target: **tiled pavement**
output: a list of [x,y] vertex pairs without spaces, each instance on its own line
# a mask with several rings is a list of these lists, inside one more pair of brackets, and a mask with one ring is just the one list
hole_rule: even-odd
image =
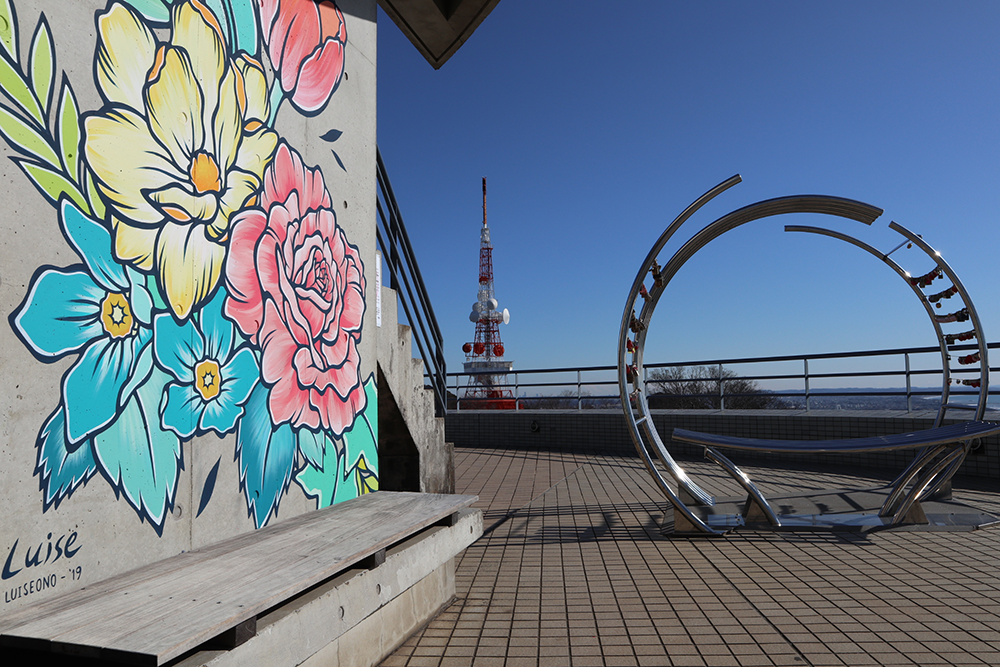
[[[383,667],[658,665],[1000,665],[1000,527],[965,533],[885,531],[872,534],[741,533],[720,539],[665,539],[658,534],[665,504],[637,459],[558,452],[461,448],[456,450],[457,492],[479,494],[487,532],[457,560],[457,600],[383,662]],[[744,467],[766,495],[799,489],[861,487],[866,483],[836,473]],[[721,497],[739,492],[720,470],[700,461],[683,464],[706,489]],[[986,511],[1000,513],[1000,493],[959,487],[954,497]]]

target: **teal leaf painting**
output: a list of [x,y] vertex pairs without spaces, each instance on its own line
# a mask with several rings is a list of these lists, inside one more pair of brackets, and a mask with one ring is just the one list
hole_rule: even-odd
[[164,388],[171,378],[164,372],[154,367],[148,380],[136,390],[118,419],[104,431],[94,437],[94,450],[102,472],[118,493],[123,496],[141,517],[148,520],[158,531],[162,531],[163,522],[168,511],[173,506],[179,475],[182,468],[182,452],[180,440],[171,432],[162,430],[159,425],[159,405]]
[[336,447],[328,438],[322,466],[317,466],[309,463],[296,475],[295,480],[307,496],[316,499],[318,509],[359,496],[363,489],[372,490],[377,488],[378,453],[377,416],[377,384],[372,374],[364,384],[367,401],[366,410],[357,416],[353,426],[345,432]]
[[133,10],[152,23],[163,25],[169,23],[170,17],[170,10],[168,4],[161,0],[124,0],[125,4],[131,6]]
[[254,0],[203,0],[219,20],[226,34],[227,41],[233,53],[244,52],[256,56],[258,48],[258,23],[256,9]]
[[318,509],[332,505],[335,501],[337,490],[344,477],[343,471],[344,453],[342,444],[330,441],[328,436],[320,434],[326,438],[326,446],[319,464],[310,462],[295,476],[295,481],[302,489],[306,496],[316,500]]
[[290,425],[286,423],[275,428],[271,421],[267,403],[270,391],[264,385],[258,382],[246,404],[246,413],[239,423],[237,439],[237,456],[239,460],[241,484],[246,498],[248,511],[258,528],[264,526],[277,511],[281,498],[288,488],[293,470],[297,445],[296,436]]
[[90,440],[85,440],[74,446],[69,445],[66,438],[64,409],[61,403],[43,426],[39,434],[36,444],[38,452],[35,474],[40,477],[40,487],[43,493],[43,506],[46,511],[53,505],[57,508],[62,500],[70,496],[81,484],[85,484],[97,471],[97,464],[94,459]]

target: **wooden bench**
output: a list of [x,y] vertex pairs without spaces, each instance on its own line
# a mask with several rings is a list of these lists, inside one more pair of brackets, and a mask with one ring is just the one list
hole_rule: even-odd
[[234,647],[255,635],[257,616],[354,566],[376,567],[384,561],[386,549],[433,525],[453,523],[458,512],[476,502],[477,496],[406,493],[381,491],[278,522],[271,526],[157,562],[78,590],[0,616],[0,646],[146,665],[161,665],[203,645]]

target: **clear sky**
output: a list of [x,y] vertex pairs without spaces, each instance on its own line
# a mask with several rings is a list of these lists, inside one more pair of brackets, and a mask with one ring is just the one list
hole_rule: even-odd
[[[661,299],[650,332],[645,361],[673,361],[936,345],[933,329],[912,291],[886,266],[861,250],[830,238],[782,232],[792,222],[837,228],[888,252],[902,239],[887,227],[892,219],[920,234],[955,268],[974,299],[989,340],[1000,340],[1000,2],[630,2],[504,0],[442,70],[434,71],[380,9],[378,33],[378,141],[444,334],[449,371],[461,371],[462,344],[474,338],[469,313],[476,299],[482,176],[487,176],[497,299],[512,312],[510,324],[500,328],[508,357],[519,368],[613,364],[624,302],[641,262],[666,225],[699,195],[737,172],[745,179],[691,219],[675,239],[684,240],[717,217],[758,200],[793,194],[827,194],[861,200],[886,210],[872,226],[825,216],[776,217],[748,224],[715,240],[687,263]],[[892,256],[915,275],[932,269],[932,263],[915,248]],[[664,262],[680,244],[674,242],[660,258]]]

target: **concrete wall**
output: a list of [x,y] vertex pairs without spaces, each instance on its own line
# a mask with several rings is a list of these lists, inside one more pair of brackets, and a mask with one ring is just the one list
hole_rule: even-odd
[[[891,414],[842,411],[700,411],[661,410],[652,412],[654,424],[674,456],[702,456],[702,447],[668,441],[671,429],[678,428],[730,436],[770,439],[839,439],[869,437],[909,432],[932,428],[934,414],[916,413],[909,417],[905,412]],[[446,418],[446,438],[458,447],[539,448],[568,449],[584,452],[607,452],[629,456],[637,456],[622,413],[618,410],[586,410],[582,411],[450,411]],[[868,453],[845,455],[794,455],[731,453],[735,462],[764,460],[887,468],[900,472],[913,458],[912,450],[884,453]],[[968,455],[959,474],[1000,480],[1000,436],[983,439],[981,446]]]
[[93,0],[5,0],[0,3],[0,87],[6,95],[0,109],[2,214],[0,241],[0,383],[0,558],[3,562],[1,613],[278,520],[378,488],[375,297],[376,0],[336,0],[342,15],[303,2],[291,37],[281,32],[291,4],[221,0]]

